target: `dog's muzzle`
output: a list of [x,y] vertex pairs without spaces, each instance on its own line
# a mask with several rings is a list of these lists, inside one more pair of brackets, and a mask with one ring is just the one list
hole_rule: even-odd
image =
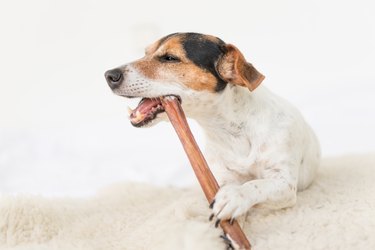
[[121,70],[119,69],[113,69],[105,72],[105,77],[108,84],[112,90],[113,90],[119,87],[120,86],[123,79],[123,74]]

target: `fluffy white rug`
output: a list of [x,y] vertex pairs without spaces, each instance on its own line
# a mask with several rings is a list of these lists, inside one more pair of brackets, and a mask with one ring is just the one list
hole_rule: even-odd
[[[174,249],[225,249],[223,242],[219,237],[221,230],[217,229],[208,221],[209,211],[207,203],[199,189],[158,188],[142,184],[132,184],[117,184],[99,192],[95,197],[84,200],[80,199],[50,199],[32,196],[4,196],[0,198],[0,249],[20,250],[25,249],[128,249]],[[375,249],[375,155],[362,155],[360,156],[349,156],[332,159],[325,159],[320,169],[319,176],[313,185],[306,191],[299,193],[297,205],[292,208],[276,211],[270,211],[255,207],[247,218],[244,229],[255,249]]]

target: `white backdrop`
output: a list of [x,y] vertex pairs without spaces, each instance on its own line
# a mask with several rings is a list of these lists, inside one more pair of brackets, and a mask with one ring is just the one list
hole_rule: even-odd
[[[245,55],[266,77],[265,85],[294,104],[301,110],[320,138],[324,155],[375,151],[375,72],[375,6],[373,0],[259,1],[202,1],[194,0],[181,2],[173,0],[151,1],[89,1],[79,1],[21,0],[23,1],[0,1],[0,192],[12,193],[23,192],[39,193],[47,195],[65,195],[80,196],[94,193],[96,189],[115,181],[128,180],[145,181],[163,185],[186,185],[195,181],[178,141],[170,125],[165,123],[151,129],[135,129],[128,123],[126,116],[126,104],[136,105],[112,94],[104,79],[104,71],[142,56],[144,47],[160,37],[173,32],[191,31],[212,34],[238,46]],[[200,144],[204,141],[198,127],[193,123],[194,131]]]

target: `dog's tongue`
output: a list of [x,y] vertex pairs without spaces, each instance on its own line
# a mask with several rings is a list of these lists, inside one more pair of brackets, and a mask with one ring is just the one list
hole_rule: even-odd
[[158,107],[156,106],[161,105],[161,102],[159,98],[145,98],[141,100],[141,101],[135,109],[131,112],[130,117],[131,122],[135,124],[142,122],[151,112],[153,108]]
[[161,102],[159,98],[144,98],[138,105],[135,111],[137,111],[137,110],[142,113],[146,113],[152,109],[152,108],[157,106],[162,103]]

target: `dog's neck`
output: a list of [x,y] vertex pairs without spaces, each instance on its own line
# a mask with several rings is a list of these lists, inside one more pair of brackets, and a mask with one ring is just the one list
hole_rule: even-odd
[[[228,85],[226,89],[221,93],[217,93],[210,95],[206,94],[200,98],[205,98],[202,102],[196,103],[193,110],[198,112],[188,114],[191,118],[195,119],[202,128],[206,135],[207,148],[213,145],[221,145],[222,149],[230,151],[237,147],[239,155],[248,155],[252,147],[251,136],[256,120],[249,119],[250,116],[257,117],[261,108],[264,107],[263,101],[267,91],[264,87],[260,86],[252,93],[246,88],[232,85]],[[203,105],[197,109],[196,105]]]
[[250,92],[247,88],[236,86],[228,86],[222,93],[214,94],[203,101],[204,106],[198,109],[196,108],[193,110],[199,110],[199,113],[193,113],[189,116],[197,121],[202,128],[206,136],[206,156],[212,160],[212,157],[224,164],[229,164],[239,169],[246,168],[252,161],[251,155],[253,150],[257,148],[257,143],[253,140],[256,136],[255,126],[259,119],[258,119],[264,106],[264,98],[268,91],[265,87],[259,86],[254,92]]
[[251,92],[246,88],[232,85],[234,86],[228,86],[222,93],[210,95],[209,100],[204,101],[204,107],[200,108],[199,112],[192,114],[192,118],[196,120],[205,131],[208,136],[212,135],[216,135],[224,130],[229,134],[233,136],[238,136],[245,127],[249,125],[249,116],[253,115],[259,111],[259,109],[261,98],[258,97],[266,90],[261,87],[253,92]]

